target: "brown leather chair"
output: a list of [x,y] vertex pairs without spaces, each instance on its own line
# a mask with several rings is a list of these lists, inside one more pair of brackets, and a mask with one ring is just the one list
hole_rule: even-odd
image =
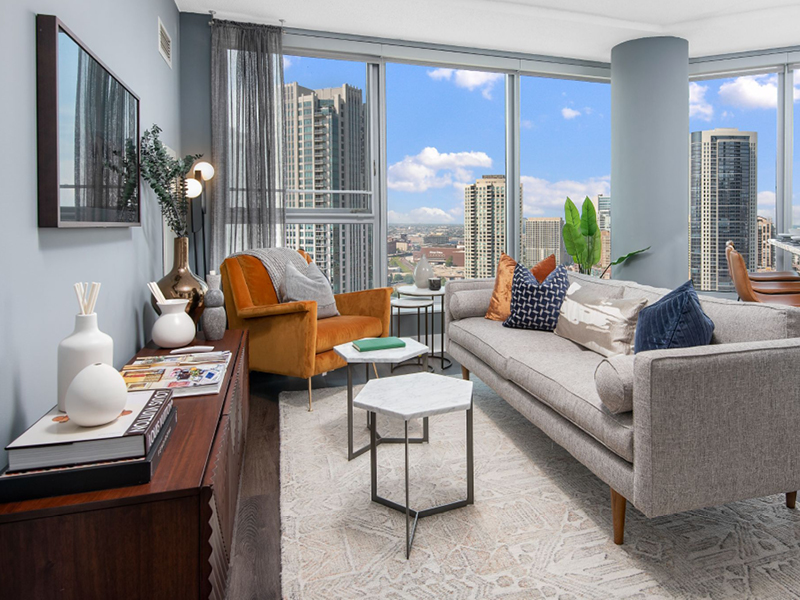
[[[317,320],[317,303],[313,301],[279,303],[276,291],[265,267],[258,258],[246,254],[227,258],[220,268],[229,326],[233,329],[247,329],[249,333],[249,368],[253,370],[308,379],[309,412],[312,408],[311,377],[343,366],[347,363],[333,351],[334,346],[366,337],[386,337],[390,330],[390,301],[392,289],[388,287],[335,295],[339,316]],[[301,254],[310,262],[310,257],[300,249]]]
[[732,246],[726,247],[726,256],[728,260],[729,271],[740,299],[746,302],[758,302],[779,304],[800,307],[800,293],[765,293],[756,291],[752,282],[750,281],[744,259]]
[[[792,281],[766,281],[753,279],[753,275],[757,273],[747,272],[747,277],[753,290],[757,293],[766,294],[775,294],[800,293],[800,279]],[[731,267],[730,253],[736,251],[732,243],[728,242],[726,245],[726,257],[728,264],[729,271],[733,279],[733,273]]]
[[[751,282],[800,282],[800,274],[793,270],[789,271],[778,271],[752,272],[748,272],[748,276]],[[733,242],[729,240],[726,243],[726,256],[727,254],[727,248],[730,247],[735,249]]]

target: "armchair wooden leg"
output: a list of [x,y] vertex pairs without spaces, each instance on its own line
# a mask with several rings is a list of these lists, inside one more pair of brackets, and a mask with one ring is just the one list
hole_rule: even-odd
[[614,543],[618,545],[623,544],[627,500],[621,495],[613,489],[611,489],[612,518],[613,524],[613,529]]
[[308,412],[312,412],[313,411],[312,404],[312,380],[309,376],[308,381]]
[[466,368],[462,366],[461,368],[462,372],[462,379],[467,380],[469,380],[470,376],[470,371]]
[[791,492],[786,492],[786,506],[791,509],[795,508],[797,496],[797,491]]

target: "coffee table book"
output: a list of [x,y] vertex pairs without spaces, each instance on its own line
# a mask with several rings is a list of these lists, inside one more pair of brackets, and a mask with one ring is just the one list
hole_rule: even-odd
[[165,449],[177,424],[177,408],[172,408],[167,415],[167,418],[152,444],[146,457],[137,459],[126,459],[83,465],[17,472],[0,471],[0,503],[13,502],[114,488],[138,485],[149,483],[155,473]]
[[6,447],[9,460],[8,471],[17,471],[74,465],[129,458],[141,458],[146,456],[173,405],[172,392],[168,390],[129,392],[125,408],[118,418],[110,423],[95,427],[81,427],[72,422],[55,407]]

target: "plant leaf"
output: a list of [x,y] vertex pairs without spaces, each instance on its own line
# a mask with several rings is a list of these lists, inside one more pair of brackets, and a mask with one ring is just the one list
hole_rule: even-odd
[[580,214],[577,208],[571,199],[568,196],[565,203],[565,223],[569,224],[577,229],[580,224]]
[[580,230],[581,234],[587,237],[594,237],[598,230],[595,207],[588,196],[587,196],[584,201],[582,208],[582,213],[580,219]]
[[594,235],[590,238],[592,241],[590,260],[590,264],[594,265],[600,262],[602,253],[602,246],[600,230],[596,228]]
[[625,255],[618,258],[609,264],[611,265],[618,265],[635,255],[645,252],[651,248],[649,245],[648,247],[631,252]]
[[579,229],[573,225],[568,223],[563,226],[562,233],[566,250],[577,264],[581,264],[585,261],[586,251],[586,240],[580,233]]

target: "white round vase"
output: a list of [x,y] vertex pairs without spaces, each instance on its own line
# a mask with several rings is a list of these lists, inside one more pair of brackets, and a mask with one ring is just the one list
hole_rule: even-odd
[[434,277],[434,272],[432,267],[424,254],[423,253],[420,260],[417,264],[414,271],[414,280],[417,288],[426,289],[429,287],[429,279]]
[[176,348],[186,346],[192,342],[196,333],[196,327],[194,321],[186,312],[186,307],[189,301],[181,299],[171,299],[164,302],[159,302],[158,305],[162,312],[161,316],[154,323],[152,331],[152,338],[155,343],[162,348]]
[[57,373],[58,407],[61,412],[65,411],[65,400],[67,389],[75,376],[89,365],[96,363],[113,364],[113,342],[112,338],[98,329],[96,313],[85,315],[76,315],[74,332],[59,343],[57,361],[58,366]]
[[67,415],[71,421],[80,426],[87,427],[99,426],[111,422],[118,417],[125,407],[127,399],[127,389],[122,375],[110,365],[101,363],[96,363],[86,367],[77,374],[70,384],[67,391],[65,401]]

